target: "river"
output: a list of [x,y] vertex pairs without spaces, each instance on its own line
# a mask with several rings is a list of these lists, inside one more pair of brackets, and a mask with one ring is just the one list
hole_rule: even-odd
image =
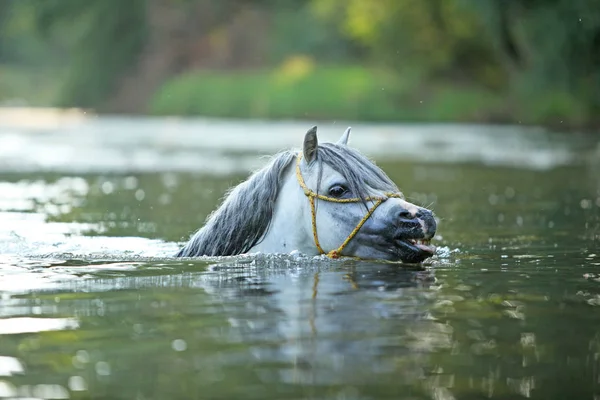
[[[163,118],[104,117],[51,113],[13,114],[0,119],[0,398],[91,399],[480,399],[600,399],[600,143],[598,135],[550,132],[539,128],[460,125],[401,125],[352,123],[351,145],[376,160],[413,202],[431,206],[440,219],[437,238],[438,254],[421,268],[350,260],[330,262],[302,257],[265,255],[190,261],[171,257],[214,208],[226,190],[265,162],[264,156],[291,147],[299,147],[310,123]],[[319,123],[320,141],[336,141],[349,123]]]

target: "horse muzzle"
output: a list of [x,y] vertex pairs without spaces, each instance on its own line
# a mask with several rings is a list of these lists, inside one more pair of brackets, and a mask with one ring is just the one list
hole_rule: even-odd
[[403,262],[414,263],[420,262],[434,255],[436,248],[430,242],[436,233],[437,225],[433,213],[429,210],[415,206],[410,208],[400,208],[395,211],[395,227],[394,242],[397,247],[396,250]]

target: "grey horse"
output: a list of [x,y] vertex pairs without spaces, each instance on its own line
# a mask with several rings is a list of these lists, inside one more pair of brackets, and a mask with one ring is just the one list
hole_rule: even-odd
[[358,151],[348,146],[350,127],[346,130],[337,143],[318,143],[317,128],[313,127],[305,135],[302,151],[284,151],[273,156],[268,164],[228,192],[220,206],[208,218],[204,225],[175,256],[182,257],[215,256],[230,256],[248,253],[289,253],[296,250],[305,255],[325,254],[332,258],[349,257],[418,263],[432,256],[436,248],[429,243],[436,231],[436,222],[432,211],[406,201],[397,186],[379,167]]

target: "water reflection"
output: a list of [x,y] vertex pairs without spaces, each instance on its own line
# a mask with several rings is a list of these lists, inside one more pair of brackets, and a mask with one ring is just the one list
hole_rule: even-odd
[[576,381],[580,396],[591,396],[597,384],[583,384],[599,368],[600,337],[585,296],[598,295],[598,284],[555,268],[569,258],[575,265],[590,258],[590,254],[547,257],[551,247],[541,247],[533,254],[524,253],[524,247],[515,242],[498,264],[495,252],[472,257],[458,253],[437,261],[429,268],[410,270],[390,264],[347,261],[328,263],[281,257],[251,257],[213,264],[196,261],[114,262],[79,267],[74,260],[53,266],[66,275],[77,272],[79,279],[64,280],[50,289],[4,295],[1,304],[4,318],[17,319],[34,314],[41,319],[69,316],[76,318],[77,330],[0,335],[2,356],[16,358],[27,367],[26,374],[6,377],[13,389],[24,393],[23,386],[58,384],[70,391],[111,397],[188,398],[190,394],[199,396],[265,398],[320,396],[327,398],[338,396],[392,398],[406,392],[414,398],[463,398],[473,396],[504,398],[515,395],[540,398],[562,398],[572,392]]
[[[103,387],[111,393],[123,390],[133,396],[133,388],[149,394],[156,390],[163,395],[175,390],[178,395],[184,395],[172,384],[157,386],[167,372],[188,380],[190,374],[200,374],[193,382],[194,391],[211,384],[222,395],[236,393],[224,382],[225,376],[242,386],[265,385],[252,397],[279,398],[268,393],[268,388],[284,384],[292,385],[292,392],[302,393],[304,385],[326,388],[351,382],[358,387],[377,384],[411,386],[419,382],[429,354],[437,349],[450,347],[452,329],[431,317],[430,310],[436,292],[429,289],[434,282],[431,271],[423,270],[408,271],[395,265],[360,263],[304,266],[291,260],[283,267],[279,261],[275,263],[246,262],[208,266],[201,273],[194,266],[179,274],[155,275],[139,270],[136,276],[91,277],[82,281],[63,282],[60,288],[29,295],[15,295],[3,301],[3,313],[10,321],[31,313],[31,307],[37,307],[39,316],[68,314],[76,317],[80,329],[35,336],[25,335],[27,328],[21,334],[0,337],[1,348],[18,352],[29,366],[35,360],[53,368],[44,372],[72,387],[82,382],[72,376],[82,376],[89,387]],[[57,347],[74,359],[69,366],[52,354]],[[110,341],[111,345],[93,349],[89,336]],[[96,290],[107,286],[108,279],[112,287],[105,292]],[[147,359],[154,360],[155,368],[148,368]],[[141,371],[137,379],[132,371]]]
[[[526,160],[540,142],[514,133],[505,138],[480,131],[455,137],[443,129],[421,137],[418,128],[409,135],[412,145],[395,151],[384,128],[373,141],[358,138],[353,144],[378,154],[409,152],[445,133],[437,152],[416,152],[413,161],[381,158],[380,164],[415,203],[433,207],[440,218],[439,255],[422,269],[409,269],[390,264],[347,261],[330,263],[299,257],[248,256],[231,259],[191,260],[170,258],[188,234],[199,227],[228,187],[244,178],[250,164],[263,162],[253,154],[224,156],[214,149],[230,139],[195,136],[191,148],[161,135],[162,150],[142,145],[130,160],[127,151],[135,140],[154,137],[148,125],[134,136],[121,135],[115,127],[101,132],[98,126],[75,161],[49,153],[38,165],[71,171],[65,175],[46,172],[24,173],[34,163],[35,150],[25,160],[10,159],[0,166],[19,171],[0,175],[0,235],[0,397],[147,399],[161,398],[352,399],[592,398],[599,396],[600,342],[597,313],[599,304],[600,176],[594,147],[563,139],[542,140],[545,149],[530,162]],[[285,136],[259,135],[255,150],[296,144],[290,131]],[[65,132],[44,137],[49,149],[59,146]],[[432,159],[467,143],[468,147],[437,161]],[[449,163],[455,156],[480,163]],[[12,138],[29,147],[32,136]],[[72,172],[86,164],[93,173]],[[477,146],[491,149],[477,154]],[[70,150],[81,144],[79,135]],[[244,135],[238,124],[236,138]]]

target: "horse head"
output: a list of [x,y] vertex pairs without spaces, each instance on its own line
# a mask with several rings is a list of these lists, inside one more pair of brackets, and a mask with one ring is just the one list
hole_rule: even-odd
[[326,254],[334,259],[341,256],[418,263],[433,255],[436,249],[429,243],[436,231],[436,223],[432,211],[406,201],[396,184],[374,163],[358,151],[348,145],[350,127],[346,130],[337,143],[318,143],[317,128],[313,127],[305,134],[302,152],[281,152],[268,165],[231,191],[220,208],[210,216],[206,224],[178,254],[179,256],[216,255],[231,255],[256,252],[271,253],[288,253],[295,250],[308,255]]

